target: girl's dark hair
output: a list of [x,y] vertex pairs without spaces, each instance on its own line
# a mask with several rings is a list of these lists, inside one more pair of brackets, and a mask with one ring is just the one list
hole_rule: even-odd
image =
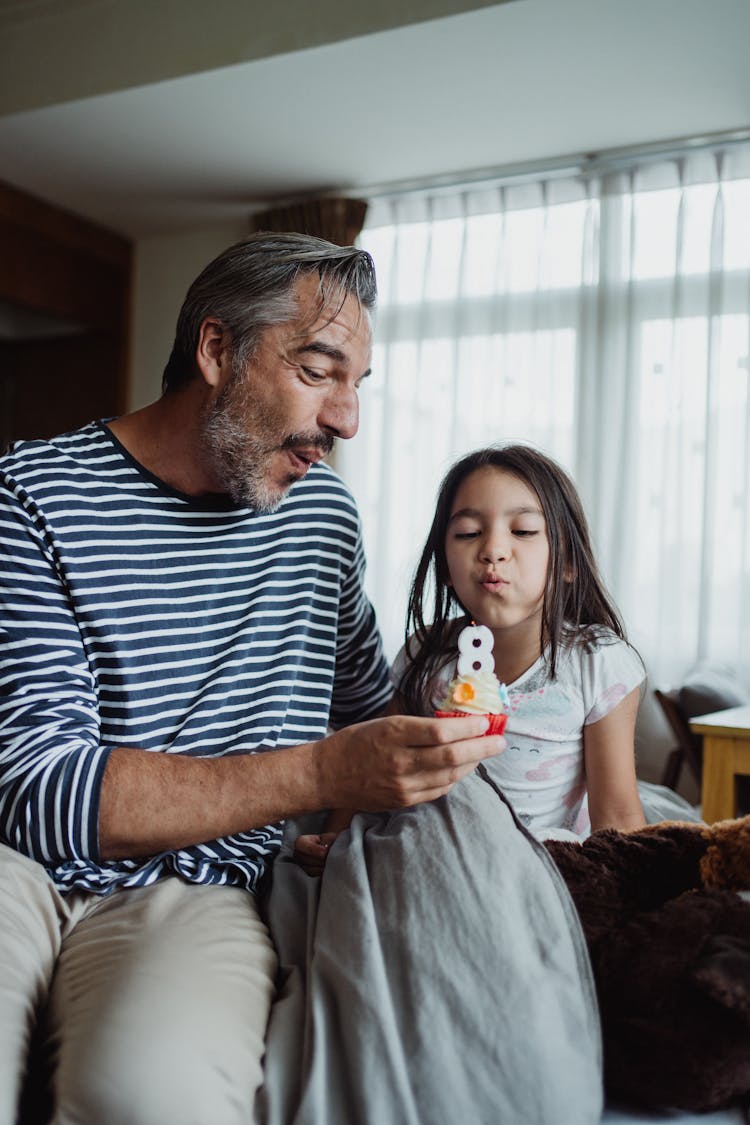
[[[549,564],[542,610],[540,644],[554,678],[560,644],[574,639],[585,642],[596,635],[596,627],[606,627],[625,640],[624,626],[599,574],[581,501],[571,478],[554,460],[529,445],[512,444],[489,447],[466,455],[449,470],[441,483],[434,518],[411,585],[406,625],[407,667],[399,691],[409,713],[423,713],[433,677],[453,657],[459,615],[467,613],[450,585],[445,549],[447,528],[458,487],[472,472],[490,466],[515,475],[537,494],[545,519],[549,544]],[[431,588],[434,602],[429,606]]]

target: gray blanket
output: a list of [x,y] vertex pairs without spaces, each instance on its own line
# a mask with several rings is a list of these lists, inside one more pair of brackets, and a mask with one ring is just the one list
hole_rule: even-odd
[[520,827],[498,790],[474,773],[440,801],[387,815],[359,814],[333,846],[323,879],[311,879],[289,859],[296,831],[316,829],[310,822],[289,826],[267,903],[268,920],[280,957],[280,989],[268,1030],[265,1081],[258,1103],[258,1118],[266,1125],[505,1125],[597,1125],[602,1113],[601,1048],[595,993],[584,940],[568,892],[545,850]]

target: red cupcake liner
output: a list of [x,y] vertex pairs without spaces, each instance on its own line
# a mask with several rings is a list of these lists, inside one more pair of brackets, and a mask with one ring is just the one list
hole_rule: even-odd
[[[489,726],[484,735],[498,735],[503,734],[507,724],[508,716],[505,712],[497,714],[487,713],[485,717],[489,720]],[[437,710],[433,713],[439,718],[462,717],[467,717],[468,712],[454,711],[446,711]]]

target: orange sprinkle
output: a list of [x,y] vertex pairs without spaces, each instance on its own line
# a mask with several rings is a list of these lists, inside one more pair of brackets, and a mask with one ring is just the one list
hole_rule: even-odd
[[463,703],[473,700],[475,696],[475,689],[470,683],[464,682],[456,685],[453,692],[453,700],[458,703]]

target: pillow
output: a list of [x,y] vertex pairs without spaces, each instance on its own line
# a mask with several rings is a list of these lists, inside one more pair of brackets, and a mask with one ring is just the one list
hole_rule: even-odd
[[750,691],[727,666],[716,664],[699,664],[689,672],[684,683],[679,692],[680,704],[687,717],[690,718],[738,706],[750,704]]

